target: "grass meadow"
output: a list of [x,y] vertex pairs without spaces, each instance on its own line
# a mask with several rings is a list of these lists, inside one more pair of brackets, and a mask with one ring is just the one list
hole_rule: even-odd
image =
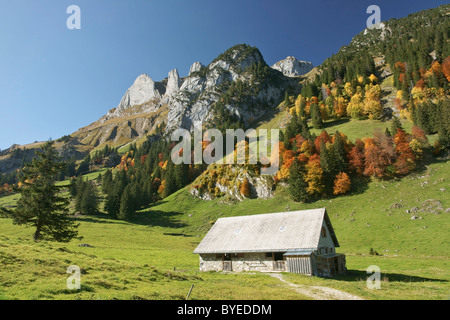
[[[284,273],[285,279],[296,284],[326,286],[357,295],[365,299],[423,299],[440,300],[450,298],[450,244],[448,234],[450,227],[450,173],[450,161],[438,161],[418,168],[417,172],[404,178],[386,181],[370,180],[354,181],[351,194],[302,204],[291,201],[286,188],[278,187],[272,199],[251,199],[240,202],[232,202],[221,199],[205,201],[192,197],[188,187],[137,213],[136,217],[127,222],[110,219],[106,214],[73,217],[80,223],[79,232],[83,239],[64,244],[44,241],[36,243],[31,240],[34,229],[13,225],[11,220],[0,218],[0,299],[65,299],[182,300],[194,284],[190,299],[203,300],[302,300],[311,298],[298,293],[279,280],[262,273],[202,273],[198,271],[198,256],[192,253],[203,237],[219,217],[301,210],[326,207],[340,244],[336,251],[346,254],[348,273],[329,279]],[[327,131],[332,134],[337,130],[347,135],[350,140],[371,136],[376,128],[385,129],[390,123],[369,120],[355,121],[347,119],[327,122]],[[380,266],[381,273],[381,290],[371,290],[366,286],[367,268],[372,265]],[[81,271],[81,290],[68,290],[67,285],[67,267],[77,265]],[[286,121],[285,113],[281,112],[269,121],[260,124],[260,128],[269,129],[276,128]],[[20,195],[14,194],[0,198],[0,206],[14,206]],[[90,179],[95,179],[103,170],[86,175]],[[404,122],[405,130],[410,131],[410,123]],[[58,184],[64,186],[70,182],[66,181]]]
[[[449,211],[445,212],[450,205],[449,193],[449,162],[438,162],[425,167],[420,171],[401,180],[383,181],[372,181],[346,196],[302,204],[292,202],[285,189],[280,188],[273,199],[254,199],[232,204],[222,200],[204,201],[193,198],[185,188],[149,208],[139,212],[133,220],[128,222],[113,220],[104,215],[76,217],[80,224],[79,231],[84,240],[64,244],[44,241],[37,243],[31,241],[33,229],[13,225],[10,219],[0,219],[0,299],[153,299],[160,300],[185,299],[190,287],[195,285],[190,299],[207,300],[233,300],[240,299],[269,300],[276,299],[289,300],[310,298],[296,292],[278,280],[265,274],[255,273],[228,274],[220,273],[199,273],[198,268],[198,256],[191,253],[215,221],[221,217],[326,207],[340,243],[338,251],[346,254],[348,274],[328,279],[285,273],[286,280],[298,284],[326,286],[358,295],[366,299],[429,299],[440,300],[449,298],[450,266],[448,232],[450,226]],[[371,290],[366,287],[367,269],[371,265],[380,266],[382,282],[380,290]],[[81,270],[81,290],[68,290],[66,283],[68,278],[67,267],[77,265]],[[18,194],[0,198],[0,205],[14,205]],[[418,218],[412,221],[412,210]]]

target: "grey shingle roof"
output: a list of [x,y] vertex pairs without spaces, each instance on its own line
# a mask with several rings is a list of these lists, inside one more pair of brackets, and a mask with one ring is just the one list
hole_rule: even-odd
[[339,246],[325,208],[321,209],[254,215],[235,217],[219,218],[195,250],[194,253],[198,254],[207,253],[228,253],[251,252],[265,252],[292,251],[302,249],[310,249],[318,247],[322,225],[324,218],[330,232],[336,247]]

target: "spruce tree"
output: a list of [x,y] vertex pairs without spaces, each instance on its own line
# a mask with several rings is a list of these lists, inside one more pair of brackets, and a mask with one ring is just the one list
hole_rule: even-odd
[[391,131],[391,135],[394,136],[397,134],[397,130],[400,129],[404,130],[403,129],[400,119],[396,116],[394,116],[392,120]]
[[75,207],[75,211],[77,212],[81,212],[81,203],[84,193],[87,183],[84,179],[83,176],[81,176],[76,179],[76,180],[73,193],[74,191]]
[[181,189],[187,185],[189,181],[188,175],[188,171],[189,165],[185,164],[175,165],[175,173],[174,171],[175,177],[175,181],[176,187],[177,189]]
[[14,224],[36,227],[33,237],[34,241],[45,240],[64,242],[68,242],[78,237],[77,225],[69,216],[68,210],[69,198],[60,195],[63,187],[55,186],[55,179],[58,173],[63,167],[54,145],[53,140],[44,144],[33,160],[23,168],[22,187],[17,190],[21,195],[14,210],[1,209],[1,214],[13,218]]
[[298,202],[305,202],[308,200],[307,183],[306,184],[304,174],[304,169],[300,163],[297,158],[295,158],[290,168],[289,183],[289,192],[293,201]]
[[113,218],[117,218],[120,210],[121,200],[122,194],[124,190],[128,183],[126,172],[123,169],[116,174],[111,187],[106,198],[105,205],[105,211]]
[[337,130],[334,136],[333,151],[333,156],[335,165],[335,169],[337,173],[344,172],[347,170],[347,159],[345,147],[344,142],[341,135]]
[[334,149],[328,149],[325,143],[321,143],[320,148],[320,165],[323,171],[323,182],[324,182],[327,194],[331,194],[333,187],[335,177],[338,173],[336,167],[336,163],[332,153]]
[[102,189],[103,193],[108,194],[111,187],[111,186],[113,179],[112,171],[111,170],[107,170],[103,176],[102,181]]
[[317,103],[312,103],[310,107],[310,111],[312,122],[313,127],[317,129],[322,129],[324,128],[324,124],[323,123],[322,118],[319,107]]
[[84,183],[84,187],[81,196],[80,200],[79,209],[80,213],[88,215],[90,214],[94,214],[98,213],[99,201],[97,189],[93,181],[87,181]]
[[135,213],[135,200],[132,195],[131,189],[131,185],[127,185],[123,191],[120,201],[120,206],[117,218],[123,220],[129,220]]

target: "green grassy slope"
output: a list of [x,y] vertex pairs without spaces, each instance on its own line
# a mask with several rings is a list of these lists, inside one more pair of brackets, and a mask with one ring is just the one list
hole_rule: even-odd
[[[359,295],[367,299],[443,299],[449,296],[450,267],[448,235],[450,224],[449,213],[443,213],[450,205],[448,182],[449,162],[429,164],[423,171],[399,181],[371,181],[364,192],[306,204],[293,203],[283,188],[277,191],[276,197],[267,200],[253,199],[234,204],[225,203],[220,200],[206,201],[194,199],[185,188],[146,210],[142,210],[132,222],[111,220],[103,216],[78,218],[81,224],[80,233],[85,239],[65,244],[46,242],[35,243],[31,241],[32,229],[12,225],[10,220],[0,218],[0,292],[9,299],[184,299],[192,283],[195,287],[191,299],[303,299],[307,298],[282,285],[278,280],[263,274],[244,273],[240,274],[198,273],[198,257],[192,253],[196,246],[218,217],[326,207],[341,245],[337,252],[347,253],[348,275],[332,279],[322,279],[290,274],[286,276],[289,281],[301,284],[328,286]],[[78,265],[82,270],[82,291],[71,291],[66,288],[67,268],[71,265]],[[379,265],[382,273],[382,290],[369,290],[366,286],[366,268],[371,265]],[[416,207],[416,215],[422,219],[411,220],[412,214],[405,212]],[[12,196],[0,199],[2,203],[14,203]],[[380,255],[368,255],[372,247]],[[80,247],[79,244],[88,244],[93,247]]]

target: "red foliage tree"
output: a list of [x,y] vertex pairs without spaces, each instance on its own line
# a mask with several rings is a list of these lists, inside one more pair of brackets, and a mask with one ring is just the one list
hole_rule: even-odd
[[444,76],[448,79],[446,80],[450,82],[450,56],[449,56],[443,61],[442,66],[442,71],[444,75]]
[[326,144],[327,143],[331,143],[332,141],[332,137],[325,131],[323,131],[315,140],[314,144],[315,144],[316,151],[319,155],[320,153],[320,147],[322,143]]
[[406,175],[415,168],[415,162],[416,158],[409,144],[409,138],[405,131],[401,129],[398,129],[397,134],[394,136],[395,148],[397,154],[397,158],[395,164],[396,173],[402,175]]
[[368,138],[364,140],[364,160],[365,158],[364,166],[365,168],[363,174],[367,176],[374,176],[380,178],[384,176],[385,168],[387,164],[381,156],[382,151],[380,147],[376,144],[373,138]]
[[361,176],[363,175],[365,167],[364,146],[364,142],[362,142],[360,138],[355,141],[355,144],[351,150],[349,154],[349,169],[354,172]]

